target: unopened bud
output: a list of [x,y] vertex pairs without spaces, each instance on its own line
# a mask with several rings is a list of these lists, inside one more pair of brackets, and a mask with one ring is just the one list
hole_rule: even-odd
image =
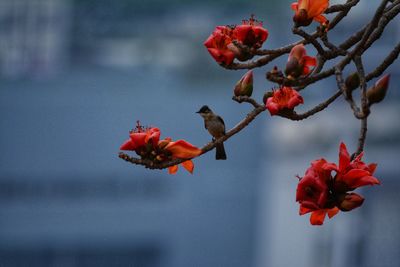
[[360,78],[357,72],[355,72],[351,74],[346,78],[345,83],[346,89],[346,93],[347,95],[351,95],[353,91],[359,87],[360,85]]
[[277,77],[283,77],[283,74],[281,70],[279,70],[277,66],[274,66],[273,68],[269,73]]
[[267,99],[273,96],[273,92],[272,91],[268,91],[264,94],[263,98],[263,102],[266,106],[267,100]]
[[247,72],[237,83],[234,90],[234,95],[237,96],[246,96],[250,97],[252,95],[253,89],[253,71],[251,70]]
[[390,78],[390,74],[386,74],[386,75],[379,79],[372,88],[368,89],[366,94],[369,104],[370,105],[381,102],[385,97],[386,93],[388,89]]
[[357,208],[363,204],[364,198],[361,196],[355,193],[349,193],[339,196],[338,201],[338,208],[343,211],[349,211],[354,209]]
[[288,78],[295,78],[299,77],[302,74],[303,70],[303,66],[299,64],[299,62],[296,57],[295,59],[294,57],[287,62],[285,70],[285,73]]
[[307,11],[305,9],[301,9],[297,12],[296,12],[293,18],[294,23],[295,21],[295,25],[296,27],[303,26],[307,26],[311,24],[313,19],[308,17]]

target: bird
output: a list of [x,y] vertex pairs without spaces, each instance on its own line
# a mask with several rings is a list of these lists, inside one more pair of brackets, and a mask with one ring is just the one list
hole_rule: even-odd
[[[225,124],[222,118],[216,114],[212,112],[212,111],[207,105],[204,105],[196,113],[200,114],[203,118],[205,127],[208,131],[213,137],[213,140],[216,139],[220,138],[225,135]],[[224,144],[219,142],[216,146],[216,160],[226,160],[227,158],[225,151]]]

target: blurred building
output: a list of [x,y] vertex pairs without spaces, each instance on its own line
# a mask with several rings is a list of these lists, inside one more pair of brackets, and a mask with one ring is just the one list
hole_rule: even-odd
[[71,17],[69,0],[27,0],[5,1],[0,1],[0,75],[7,77],[41,76],[51,74],[61,69],[67,63],[68,57],[70,37],[69,32],[69,25]]

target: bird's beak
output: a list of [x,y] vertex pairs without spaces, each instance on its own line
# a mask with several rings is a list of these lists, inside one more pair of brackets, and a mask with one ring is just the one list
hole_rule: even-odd
[[200,113],[200,111],[196,111],[198,112],[194,112],[196,113]]

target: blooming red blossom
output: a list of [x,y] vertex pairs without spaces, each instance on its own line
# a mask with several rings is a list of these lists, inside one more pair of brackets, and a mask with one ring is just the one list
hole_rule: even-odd
[[212,33],[204,43],[212,57],[214,58],[216,62],[221,64],[230,65],[233,61],[235,57],[235,53],[230,49],[229,49],[228,45],[232,44],[233,31],[231,27],[225,26],[217,26],[213,33]]
[[335,179],[335,190],[340,191],[350,191],[362,186],[380,184],[379,180],[373,176],[373,174],[376,168],[377,164],[373,163],[368,165],[363,162],[362,159],[364,152],[361,153],[352,161],[345,144],[341,142],[339,153],[339,166],[333,163],[326,164],[324,168],[328,170],[333,170],[337,172]]
[[304,177],[300,179],[296,193],[296,201],[300,203],[300,215],[303,215],[309,212],[312,212],[310,219],[311,224],[316,225],[321,225],[327,213],[330,219],[331,218],[338,213],[339,209],[334,206],[329,189],[329,185],[331,178],[331,170],[326,170],[322,167],[328,162],[324,159],[320,159],[312,162],[310,168],[306,172]]
[[322,24],[327,24],[327,20],[325,16],[322,15],[329,6],[329,0],[298,0],[298,2],[292,3],[291,7],[295,12],[293,19],[297,26],[306,26],[310,25],[313,20],[314,20]]
[[252,15],[249,20],[243,20],[241,25],[239,25],[234,28],[234,36],[238,41],[244,45],[248,46],[248,47],[257,49],[261,47],[268,37],[268,31],[262,26],[262,22],[258,21]]
[[256,20],[255,20],[253,16],[248,20],[243,20],[242,24],[237,26],[217,26],[211,35],[207,39],[204,44],[213,58],[214,58],[218,64],[231,65],[235,58],[241,61],[247,60],[253,57],[253,55],[238,46],[234,42],[241,44],[253,49],[259,49],[268,37],[268,31],[262,27],[262,23]]
[[317,62],[316,58],[314,57],[308,56],[305,48],[303,44],[298,44],[292,48],[288,58],[288,63],[287,61],[285,72],[288,77],[291,77],[296,78],[302,75],[308,75],[310,72],[310,67],[315,67]]
[[154,145],[158,144],[158,143],[160,136],[160,131],[158,128],[154,127],[146,128],[140,125],[139,120],[136,125],[135,129],[131,130],[130,135],[130,139],[125,142],[120,148],[120,150],[128,150],[135,151],[139,149],[144,147],[146,144],[150,143]]
[[[126,150],[135,151],[142,159],[146,159],[158,163],[175,159],[187,159],[187,161],[183,162],[182,166],[191,173],[193,173],[194,165],[190,159],[196,157],[202,153],[202,150],[184,140],[172,141],[171,137],[160,140],[160,130],[154,127],[146,128],[141,126],[138,121],[136,128],[130,132],[130,139],[125,142],[120,148],[122,150]],[[169,168],[169,173],[174,174],[178,170],[178,166],[176,165]]]
[[[340,211],[349,211],[359,207],[363,204],[364,198],[358,194],[353,192],[348,192],[362,186],[380,184],[379,180],[372,176],[376,168],[376,164],[365,164],[362,160],[363,152],[352,161],[344,143],[341,143],[339,153],[339,166],[333,163],[328,162],[324,159],[315,160],[311,163],[311,167],[307,170],[304,177],[300,178],[296,193],[296,200],[300,205],[299,213],[302,215],[311,212],[310,221],[312,225],[322,225],[327,214],[330,219]],[[332,173],[333,171],[337,173],[333,177]]]
[[275,90],[272,95],[272,96],[267,99],[266,103],[266,107],[269,111],[271,115],[276,115],[282,110],[287,109],[292,110],[298,105],[304,103],[304,101],[302,97],[297,91],[290,87],[283,87],[278,90]]

